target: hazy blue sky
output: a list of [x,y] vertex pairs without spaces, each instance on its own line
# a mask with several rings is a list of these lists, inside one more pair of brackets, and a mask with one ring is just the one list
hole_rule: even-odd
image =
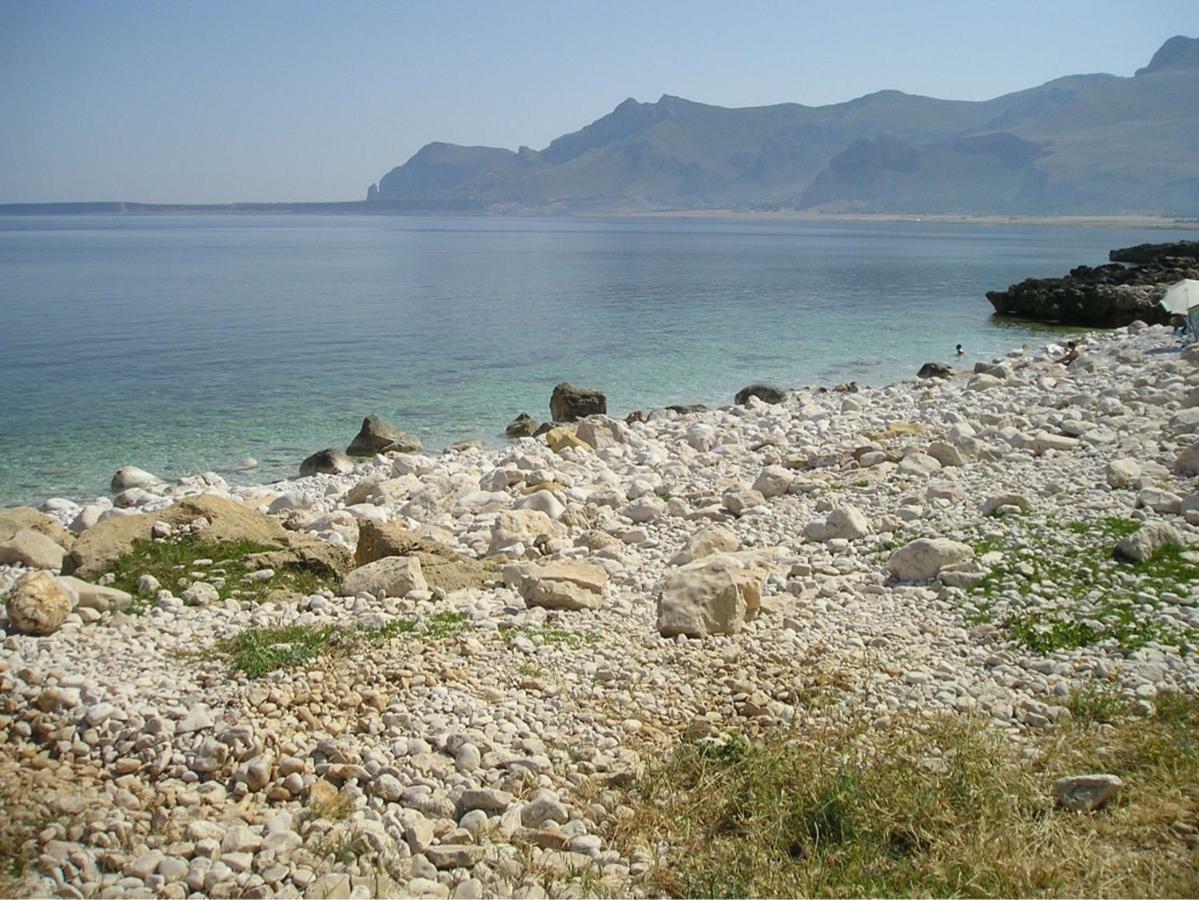
[[730,107],[790,101],[816,105],[841,101],[884,88],[955,99],[984,99],[1069,74],[1100,71],[1129,76],[1172,34],[1199,36],[1199,0],[890,0],[686,2],[519,2],[311,2],[267,0],[144,2],[140,0],[0,0],[0,202],[79,200],[205,201],[358,199],[370,184],[431,140],[535,148],[608,112],[623,99],[656,100],[663,92]]

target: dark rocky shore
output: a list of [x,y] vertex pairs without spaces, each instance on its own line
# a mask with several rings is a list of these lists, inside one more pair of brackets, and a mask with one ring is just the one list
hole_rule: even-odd
[[1179,241],[1170,243],[1140,245],[1112,250],[1107,264],[1093,267],[1083,265],[1071,270],[1068,276],[1056,278],[1029,278],[1002,291],[989,291],[986,295],[998,315],[1088,327],[1119,327],[1140,320],[1153,324],[1167,323],[1169,316],[1158,303],[1170,284],[1189,278],[1199,278],[1199,241]]

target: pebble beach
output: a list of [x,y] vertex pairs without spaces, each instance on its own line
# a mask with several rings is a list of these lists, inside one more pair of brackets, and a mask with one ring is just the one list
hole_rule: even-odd
[[[1199,346],[1185,346],[1167,327],[1140,324],[1078,336],[1080,357],[1063,366],[1061,346],[1028,344],[998,359],[961,358],[950,375],[874,386],[787,390],[779,397],[693,413],[657,409],[626,421],[598,415],[493,449],[467,443],[441,453],[390,452],[356,460],[348,471],[238,487],[209,472],[171,483],[131,476],[121,492],[85,503],[50,498],[38,509],[0,510],[0,595],[8,592],[0,640],[0,779],[40,817],[18,891],[36,896],[576,897],[583,888],[636,897],[670,844],[630,846],[620,840],[629,785],[683,741],[720,741],[727,733],[811,735],[855,718],[880,733],[913,716],[970,716],[998,729],[1017,747],[1068,719],[1067,697],[1100,683],[1148,716],[1158,695],[1199,691]],[[241,538],[255,542],[243,566],[192,558],[170,578],[120,569],[131,543]],[[248,634],[273,634],[256,669],[231,650]],[[275,578],[301,563],[326,573],[319,589]],[[1164,549],[1174,553],[1169,572],[1148,566]],[[309,654],[296,650],[306,634],[322,636]]]

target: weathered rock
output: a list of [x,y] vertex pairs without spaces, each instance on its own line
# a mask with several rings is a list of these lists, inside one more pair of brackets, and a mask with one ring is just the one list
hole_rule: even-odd
[[46,572],[36,571],[21,576],[11,588],[6,601],[9,624],[14,631],[36,636],[46,636],[58,630],[70,612],[70,599],[66,591],[58,584],[53,576]]
[[1117,544],[1114,551],[1116,557],[1135,562],[1145,562],[1150,560],[1166,548],[1184,546],[1182,535],[1173,527],[1163,522],[1151,522],[1142,526],[1135,532],[1122,538]]
[[1108,484],[1112,487],[1118,489],[1126,488],[1134,484],[1141,476],[1141,468],[1139,463],[1134,459],[1126,457],[1112,461],[1106,466],[1105,475]]
[[988,497],[983,504],[982,512],[984,516],[997,516],[1001,510],[1014,507],[1022,514],[1028,514],[1032,509],[1032,504],[1025,496],[1014,493],[1006,493]]
[[566,511],[566,505],[550,490],[539,490],[531,493],[515,503],[515,508],[520,509],[536,510],[542,512],[552,520],[556,521],[560,519]]
[[554,387],[550,400],[551,419],[556,422],[573,422],[591,415],[607,413],[606,397],[601,390],[593,388],[577,388],[563,381]]
[[669,637],[681,634],[696,637],[712,634],[734,634],[758,614],[764,582],[771,568],[753,553],[713,555],[681,567],[667,574],[658,589],[657,608],[657,626],[660,634]]
[[925,379],[934,378],[946,378],[952,376],[952,369],[947,365],[941,363],[931,362],[926,362],[920,368],[917,373],[917,377]]
[[535,510],[513,510],[500,513],[492,527],[490,546],[490,552],[497,553],[518,543],[528,547],[535,546],[542,541],[565,536],[566,530],[543,513]]
[[372,456],[377,453],[392,451],[410,453],[419,451],[422,445],[419,439],[402,431],[383,418],[373,415],[369,415],[364,418],[359,431],[346,450],[348,456]]
[[734,398],[737,405],[748,405],[750,398],[755,398],[767,404],[780,404],[786,399],[786,393],[780,388],[772,384],[755,383],[745,387],[738,391]]
[[401,556],[412,557],[420,561],[422,574],[429,585],[449,592],[464,588],[478,588],[496,575],[482,562],[461,555],[448,546],[419,536],[400,524],[362,520],[354,560],[356,566],[363,566],[384,558]]
[[972,560],[974,556],[974,550],[970,546],[944,538],[922,538],[910,542],[893,552],[888,562],[888,570],[898,581],[924,581],[934,579],[942,569]]
[[29,529],[19,530],[10,540],[0,542],[0,563],[17,564],[37,569],[61,569],[66,551],[62,546],[40,532]]
[[1184,475],[1199,475],[1199,442],[1185,448],[1181,451],[1174,461],[1173,468],[1176,473]]
[[64,564],[64,574],[72,574],[84,579],[94,578],[113,566],[119,558],[130,552],[137,541],[149,540],[156,520],[174,527],[202,519],[209,523],[199,532],[202,539],[219,542],[244,540],[280,549],[247,557],[255,568],[272,568],[280,570],[291,565],[329,574],[339,574],[348,570],[351,557],[348,550],[307,534],[289,531],[277,520],[235,501],[211,495],[198,495],[185,498],[175,505],[148,515],[129,515],[105,520],[77,537]]
[[733,491],[726,493],[723,497],[723,506],[731,513],[736,516],[740,516],[749,510],[765,504],[765,498],[758,490],[748,489],[750,490]]
[[106,612],[112,610],[123,611],[131,605],[133,598],[129,593],[112,587],[93,584],[71,576],[64,575],[57,578],[58,584],[74,596],[78,607],[94,609],[100,612]]
[[124,466],[116,471],[111,481],[110,485],[112,493],[118,493],[131,488],[141,488],[161,483],[161,479],[154,475],[135,466]]
[[714,554],[735,552],[740,549],[741,541],[737,534],[724,526],[712,525],[693,534],[681,551],[672,558],[671,564],[677,566],[684,565]]
[[608,581],[608,574],[601,566],[572,560],[555,560],[541,565],[527,564],[510,566],[504,569],[504,581],[516,587],[528,604],[548,608],[574,610],[599,608],[602,604],[604,589]]
[[13,507],[0,510],[0,542],[11,540],[18,531],[32,530],[49,538],[65,549],[69,549],[74,539],[74,535],[55,519],[31,507]]
[[827,541],[835,539],[857,540],[870,532],[870,520],[856,507],[847,504],[833,509],[824,520],[808,523],[804,530],[804,537],[811,541]]
[[778,497],[787,494],[795,477],[793,472],[779,465],[771,465],[764,468],[752,485],[753,489],[759,492],[766,498]]
[[1089,774],[1061,778],[1054,782],[1054,790],[1058,803],[1064,808],[1077,812],[1091,812],[1102,806],[1124,787],[1124,781],[1117,776],[1109,774]]
[[546,442],[550,449],[557,453],[561,453],[568,447],[590,452],[593,448],[587,442],[578,437],[574,426],[560,426],[551,429],[545,433]]
[[514,419],[509,423],[505,430],[505,435],[511,438],[531,437],[534,436],[541,425],[526,412],[522,412]]
[[578,424],[575,433],[576,437],[595,449],[600,449],[624,443],[627,437],[628,428],[625,423],[610,418],[605,415],[593,415],[581,420]]
[[300,477],[307,477],[319,474],[345,474],[353,470],[354,465],[352,460],[341,451],[334,448],[329,448],[310,455],[301,462],[299,470]]
[[425,591],[429,587],[423,575],[420,561],[415,557],[388,556],[353,570],[344,577],[341,584],[341,592],[351,596],[366,592],[379,599],[386,597],[403,597],[413,591]]
[[959,449],[952,444],[942,441],[934,441],[927,448],[927,455],[934,459],[943,467],[959,467],[963,465],[963,460]]

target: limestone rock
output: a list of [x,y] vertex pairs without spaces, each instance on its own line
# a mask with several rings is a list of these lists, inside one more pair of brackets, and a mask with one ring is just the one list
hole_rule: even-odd
[[538,490],[524,497],[515,504],[515,509],[540,511],[554,521],[560,520],[568,507],[550,490]]
[[0,542],[0,563],[17,564],[37,569],[62,569],[65,552],[64,548],[50,538],[39,532],[31,529],[19,530],[10,540]]
[[893,552],[888,562],[888,570],[898,581],[924,581],[934,579],[942,569],[972,560],[974,556],[974,550],[970,546],[944,538],[922,538],[910,542]]
[[753,489],[759,492],[766,498],[778,497],[787,494],[795,477],[793,472],[779,465],[771,465],[764,468],[752,485]]
[[402,431],[383,418],[373,415],[369,415],[364,418],[359,431],[346,450],[348,456],[372,456],[377,453],[392,451],[407,453],[418,452],[421,448],[421,442],[416,438]]
[[737,405],[748,405],[750,398],[755,398],[767,404],[780,404],[786,399],[786,393],[780,388],[772,384],[754,383],[738,391],[734,398]]
[[822,542],[835,539],[856,540],[868,534],[871,526],[868,518],[856,507],[847,504],[833,509],[824,520],[811,522],[804,528],[804,535],[808,540]]
[[1127,457],[1112,461],[1107,465],[1105,473],[1107,482],[1112,488],[1119,489],[1126,488],[1134,484],[1141,476],[1141,466],[1135,459]]
[[510,438],[532,437],[540,428],[540,424],[526,412],[522,412],[508,424],[505,430],[506,436]]
[[556,422],[573,422],[591,415],[607,413],[606,397],[601,390],[593,388],[576,388],[569,383],[563,382],[554,387],[550,400],[551,419]]
[[693,534],[681,551],[672,558],[671,564],[678,567],[715,554],[736,552],[741,546],[740,538],[732,531],[724,526],[712,525]]
[[257,568],[272,568],[279,570],[293,565],[336,575],[349,569],[350,551],[310,535],[288,531],[281,522],[234,500],[203,494],[185,498],[175,505],[148,515],[132,515],[107,519],[80,535],[73,544],[69,555],[64,561],[64,574],[72,574],[84,579],[94,578],[107,570],[133,548],[135,541],[150,540],[155,521],[160,521],[174,527],[202,519],[208,523],[200,532],[202,539],[220,542],[244,540],[279,548],[275,552],[256,554],[246,558]]
[[1160,551],[1169,547],[1176,547],[1185,545],[1182,536],[1174,527],[1162,522],[1151,522],[1141,526],[1136,532],[1123,538],[1117,543],[1114,553],[1116,557],[1135,562],[1145,562],[1154,558]]
[[513,510],[500,513],[492,526],[490,546],[490,552],[497,553],[518,543],[528,547],[534,546],[542,541],[565,536],[566,531],[564,527],[552,521],[545,513],[535,510]]
[[681,634],[696,637],[712,634],[735,634],[758,614],[765,579],[771,569],[754,553],[712,555],[681,567],[667,574],[658,588],[657,609],[657,626],[660,634],[669,637]]
[[62,575],[57,578],[58,584],[76,598],[75,606],[105,612],[112,610],[122,611],[128,609],[133,599],[129,593],[112,587],[93,584],[71,576]]
[[13,507],[0,510],[0,542],[11,540],[18,531],[31,530],[46,536],[65,549],[69,549],[73,540],[73,534],[52,517],[30,507]]
[[342,593],[349,596],[368,593],[379,599],[386,597],[402,597],[413,591],[424,591],[429,588],[422,572],[420,561],[415,557],[391,556],[372,562],[353,570],[344,577],[341,584]]
[[589,451],[593,449],[587,442],[578,437],[576,430],[573,426],[561,426],[549,429],[545,434],[547,445],[556,453],[560,453],[569,448],[574,448],[585,451]]
[[602,605],[604,592],[608,579],[608,573],[600,566],[573,560],[556,560],[543,564],[526,564],[510,566],[504,569],[504,582],[515,586],[529,605],[557,609],[577,610],[598,608]]
[[362,520],[354,561],[357,566],[363,566],[387,557],[406,556],[420,560],[422,574],[429,585],[449,592],[464,588],[479,588],[493,576],[482,562],[459,554],[447,545],[420,536],[398,523],[386,523],[369,520]]
[[576,429],[576,437],[595,449],[600,449],[623,443],[627,440],[628,428],[625,423],[610,418],[605,415],[592,415],[580,421]]
[[27,573],[19,578],[10,591],[6,600],[9,625],[13,630],[30,635],[45,636],[56,632],[70,612],[70,599],[66,591],[58,584],[53,576],[46,572],[37,571]]
[[733,491],[726,493],[723,498],[723,505],[729,512],[736,516],[740,516],[750,509],[763,505],[766,498],[757,490],[749,489],[750,490]]
[[112,493],[118,493],[131,488],[142,488],[152,485],[162,483],[160,478],[144,470],[132,465],[119,468],[111,480],[110,486]]
[[1199,441],[1181,451],[1175,460],[1173,468],[1176,473],[1184,475],[1199,475]]
[[334,448],[329,448],[310,455],[301,462],[299,473],[301,477],[307,477],[319,474],[345,474],[353,470],[354,465],[351,459],[341,451]]
[[1109,774],[1088,774],[1061,778],[1054,782],[1054,790],[1058,803],[1064,808],[1077,812],[1090,812],[1096,810],[1110,799],[1124,787],[1124,781],[1117,776]]
[[986,499],[983,505],[982,512],[984,516],[995,516],[1000,515],[1002,510],[1014,507],[1021,513],[1027,514],[1032,510],[1032,503],[1023,495],[1012,493],[1006,493],[992,496]]
[[942,441],[931,442],[927,449],[927,455],[934,459],[943,467],[959,467],[963,465],[963,460],[959,449],[952,444]]

